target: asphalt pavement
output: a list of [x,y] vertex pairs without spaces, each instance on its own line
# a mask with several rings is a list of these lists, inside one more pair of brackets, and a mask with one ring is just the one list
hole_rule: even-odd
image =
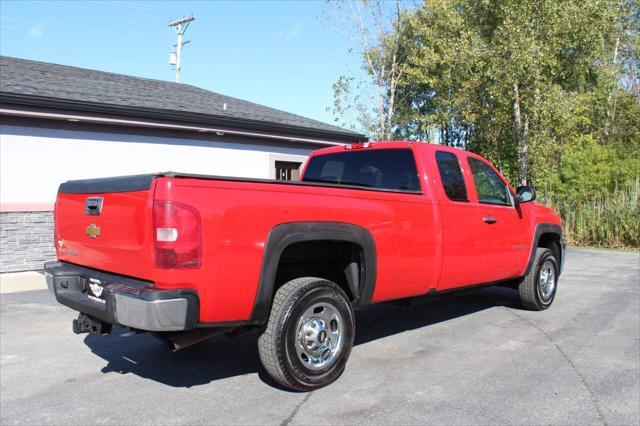
[[374,305],[357,312],[357,341],[344,375],[333,385],[311,393],[290,392],[275,385],[263,371],[258,357],[255,331],[230,339],[222,335],[175,353],[153,337],[118,328],[109,336],[74,335],[70,326],[75,312],[58,304],[46,290],[3,293],[0,297],[0,422],[4,424],[394,424],[640,424],[640,253],[570,249],[553,307],[540,313],[520,309],[516,291],[504,288],[487,288],[473,293],[412,306],[393,304]]

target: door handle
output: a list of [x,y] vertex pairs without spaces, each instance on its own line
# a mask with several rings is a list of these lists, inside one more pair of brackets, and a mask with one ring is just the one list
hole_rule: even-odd
[[493,224],[497,222],[497,219],[494,217],[485,217],[482,219],[485,223],[489,224]]

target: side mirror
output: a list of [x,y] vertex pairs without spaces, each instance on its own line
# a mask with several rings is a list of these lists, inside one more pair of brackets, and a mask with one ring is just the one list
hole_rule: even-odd
[[536,198],[536,193],[534,189],[528,186],[521,186],[516,188],[516,195],[519,202],[520,203],[525,203],[534,201]]

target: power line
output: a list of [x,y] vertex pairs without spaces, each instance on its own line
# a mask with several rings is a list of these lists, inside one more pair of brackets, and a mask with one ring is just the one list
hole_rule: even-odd
[[175,64],[176,74],[176,82],[179,83],[181,82],[181,60],[182,46],[190,42],[190,40],[183,42],[182,38],[188,27],[190,23],[196,19],[193,15],[188,15],[190,16],[183,17],[170,22],[168,26],[173,28],[176,32],[177,36],[177,42],[175,46],[176,50],[170,53],[170,63]]

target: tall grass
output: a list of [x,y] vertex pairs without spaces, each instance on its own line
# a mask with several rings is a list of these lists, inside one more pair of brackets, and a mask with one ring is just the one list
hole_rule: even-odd
[[565,240],[569,245],[640,249],[640,215],[639,198],[640,182],[637,178],[634,183],[629,184],[610,193],[601,195],[591,200],[579,201],[567,200],[553,195],[542,195],[539,201],[557,210],[563,219]]

